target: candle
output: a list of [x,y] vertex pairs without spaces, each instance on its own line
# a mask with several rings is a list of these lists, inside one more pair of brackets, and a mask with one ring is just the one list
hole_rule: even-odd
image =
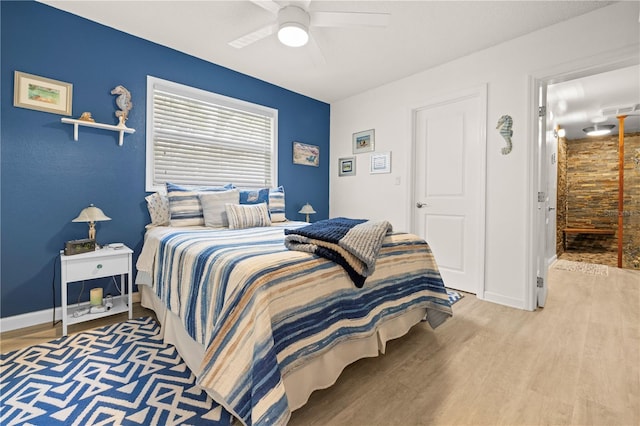
[[101,288],[94,288],[90,290],[90,303],[93,307],[94,306],[102,305],[103,301],[103,289]]

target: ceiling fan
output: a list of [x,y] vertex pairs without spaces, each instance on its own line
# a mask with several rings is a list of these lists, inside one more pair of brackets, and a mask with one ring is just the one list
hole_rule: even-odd
[[390,14],[386,13],[354,12],[310,11],[308,7],[310,2],[291,2],[283,6],[272,0],[249,0],[254,4],[268,11],[274,15],[274,21],[262,27],[248,33],[229,42],[231,46],[240,49],[272,35],[276,33],[281,43],[291,47],[301,47],[308,43],[316,50],[320,50],[308,31],[313,27],[384,27],[388,25]]

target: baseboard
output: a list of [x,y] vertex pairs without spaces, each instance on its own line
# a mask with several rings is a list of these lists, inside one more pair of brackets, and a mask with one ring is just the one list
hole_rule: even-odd
[[[0,332],[4,332],[51,322],[53,318],[52,309],[46,309],[44,310],[22,314],[4,318],[0,318]],[[141,298],[139,292],[133,292],[132,297],[133,303],[139,303]],[[57,306],[55,313],[55,320],[57,321],[61,319],[61,308]]]
[[484,292],[484,300],[514,308],[521,309],[525,309],[523,300],[513,298],[490,292]]
[[547,262],[547,266],[550,268],[558,259],[557,253],[556,255],[552,256]]

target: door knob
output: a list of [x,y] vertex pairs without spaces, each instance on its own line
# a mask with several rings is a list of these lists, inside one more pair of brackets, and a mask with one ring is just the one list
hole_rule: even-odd
[[428,204],[420,202],[417,202],[416,205],[417,208],[428,207]]

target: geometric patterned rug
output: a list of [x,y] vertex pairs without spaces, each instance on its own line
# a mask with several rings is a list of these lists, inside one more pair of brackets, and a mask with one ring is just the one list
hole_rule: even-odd
[[461,299],[463,296],[462,294],[452,290],[447,289],[447,292],[450,304],[452,305]]
[[196,386],[194,377],[173,346],[165,344],[158,336],[160,326],[148,316],[60,338],[54,341],[0,355],[0,424],[5,425],[167,425],[230,425],[231,415]]

